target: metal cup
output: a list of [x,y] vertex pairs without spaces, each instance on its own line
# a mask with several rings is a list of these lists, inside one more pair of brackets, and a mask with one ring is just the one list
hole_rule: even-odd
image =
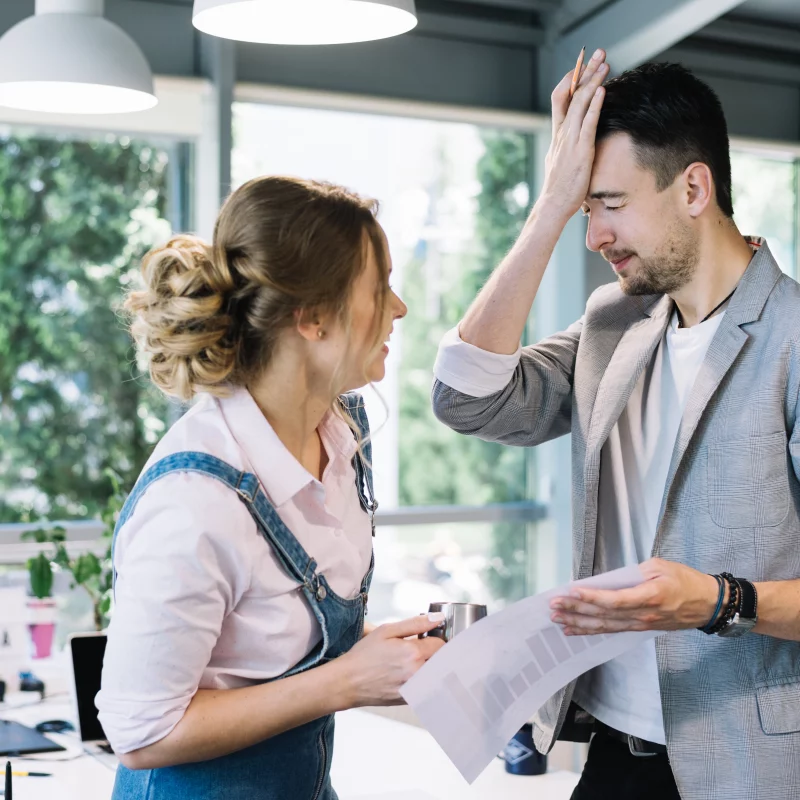
[[441,612],[445,614],[445,623],[420,637],[428,636],[442,639],[446,642],[479,620],[487,616],[487,607],[481,604],[445,602],[437,602],[429,604],[429,612]]

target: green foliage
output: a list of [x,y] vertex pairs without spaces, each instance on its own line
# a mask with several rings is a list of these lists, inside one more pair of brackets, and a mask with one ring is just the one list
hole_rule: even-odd
[[46,598],[51,596],[53,580],[53,572],[50,559],[42,552],[36,557],[28,560],[27,565],[29,571],[31,590],[35,597],[41,599]]
[[107,470],[120,474],[126,486],[133,483],[165,423],[167,403],[137,374],[130,339],[119,313],[122,295],[146,250],[169,235],[166,213],[167,151],[146,143],[109,135],[102,139],[82,140],[61,136],[44,137],[0,134],[0,522],[87,518],[97,515],[113,490]]
[[66,532],[64,528],[60,526],[48,527],[50,528],[42,527],[37,529],[24,532],[21,536],[23,540],[36,542],[37,544],[49,543],[61,544],[66,538]]
[[[34,594],[38,597],[49,596],[52,585],[52,565],[70,573],[72,577],[71,589],[81,585],[92,602],[95,629],[100,630],[107,626],[111,603],[113,572],[111,557],[111,548],[114,529],[126,496],[121,488],[119,476],[107,469],[105,475],[113,489],[99,513],[104,525],[102,537],[106,544],[102,559],[92,552],[83,553],[74,558],[70,556],[65,546],[66,532],[62,526],[43,527],[23,533],[21,538],[42,544],[49,543],[54,546],[50,557],[43,553],[28,562]],[[39,570],[43,576],[49,569],[49,580],[46,595],[38,594],[36,581],[42,580]]]
[[[411,312],[403,324],[403,359],[400,371],[400,501],[402,505],[447,504],[479,505],[524,500],[526,495],[525,451],[454,434],[434,418],[430,403],[430,372],[442,335],[458,323],[486,279],[510,249],[527,217],[528,145],[526,137],[515,132],[487,130],[481,132],[485,148],[476,170],[481,189],[476,202],[476,248],[470,255],[438,253],[430,260],[426,242],[421,244],[415,258],[405,267],[403,296]],[[525,594],[525,526],[507,524],[494,526],[489,580],[495,594],[512,600]],[[433,187],[433,205],[444,192],[444,186]],[[432,273],[432,260],[439,275]],[[432,285],[437,280],[442,288]]]

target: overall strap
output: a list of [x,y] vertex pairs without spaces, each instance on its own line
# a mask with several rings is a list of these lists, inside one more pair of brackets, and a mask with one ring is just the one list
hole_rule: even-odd
[[317,586],[316,563],[307,553],[281,519],[267,499],[254,474],[236,469],[226,462],[207,453],[191,451],[183,451],[165,457],[152,466],[141,476],[124,505],[116,524],[112,547],[112,564],[117,533],[133,513],[140,499],[151,484],[169,474],[176,472],[193,472],[215,478],[236,492],[254,518],[268,528],[269,539],[284,570],[301,584]]
[[[281,519],[261,488],[255,474],[236,469],[226,462],[207,453],[194,451],[182,451],[165,457],[154,464],[140,477],[126,501],[116,524],[112,544],[112,566],[117,533],[133,513],[139,501],[149,486],[166,475],[176,472],[193,472],[215,478],[236,492],[271,543],[286,572],[314,594],[319,594],[319,579],[316,573],[317,562],[307,553]],[[357,453],[353,460],[356,477],[356,486],[361,506],[370,517],[373,537],[375,533],[374,513],[378,506],[374,496],[368,421],[362,397],[354,392],[339,397],[342,408],[355,423],[363,454]],[[112,574],[116,579],[116,570]]]
[[370,517],[373,537],[375,533],[375,523],[374,516],[378,506],[374,493],[372,463],[372,452],[369,423],[365,408],[363,397],[354,391],[340,396],[339,400],[343,410],[353,421],[358,431],[357,436],[354,430],[354,436],[360,445],[360,451],[354,456],[353,464],[356,475],[356,484],[360,503],[363,509]]
[[139,477],[132,492],[128,497],[121,511],[115,527],[115,533],[124,525],[133,513],[140,499],[150,485],[171,472],[194,472],[216,478],[238,493],[240,487],[247,473],[237,470],[226,462],[207,453],[191,451],[181,451],[165,457],[157,462]]

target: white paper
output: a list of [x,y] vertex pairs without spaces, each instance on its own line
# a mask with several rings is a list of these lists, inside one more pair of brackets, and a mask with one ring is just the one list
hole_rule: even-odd
[[575,585],[602,589],[618,589],[636,586],[645,580],[637,565],[605,573],[524,599],[475,623],[446,644],[402,687],[401,694],[467,781],[472,783],[515,734],[553,694],[586,671],[656,636],[655,631],[565,637],[559,626],[551,622],[549,602],[552,598],[565,595]]

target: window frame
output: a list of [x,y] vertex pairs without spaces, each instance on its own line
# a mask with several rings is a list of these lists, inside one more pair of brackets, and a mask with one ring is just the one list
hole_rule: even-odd
[[794,274],[793,279],[800,280],[800,143],[767,139],[759,139],[750,137],[730,136],[730,149],[739,151],[769,159],[778,157],[782,160],[790,161],[793,165],[795,201],[795,245]]

